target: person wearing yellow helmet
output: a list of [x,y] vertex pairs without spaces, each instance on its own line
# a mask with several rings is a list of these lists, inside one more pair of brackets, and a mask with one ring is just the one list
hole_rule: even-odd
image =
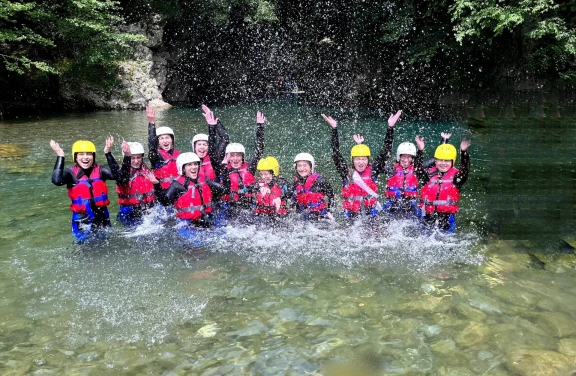
[[115,140],[110,135],[105,142],[104,152],[109,166],[98,165],[95,158],[96,150],[95,146],[91,141],[81,140],[74,143],[72,151],[74,166],[69,168],[64,168],[65,160],[65,152],[55,140],[50,140],[50,146],[57,155],[57,159],[52,175],[52,183],[58,186],[67,185],[68,195],[72,202],[70,206],[72,212],[72,233],[80,244],[93,235],[110,226],[109,213],[107,207],[110,202],[108,198],[108,190],[105,181],[118,179],[119,167],[111,152]]
[[[332,127],[332,136],[331,140],[332,158],[336,168],[342,179],[343,186],[342,191],[342,204],[345,216],[351,219],[363,215],[375,217],[381,207],[378,201],[378,193],[377,179],[380,173],[384,172],[387,160],[391,156],[394,126],[402,113],[401,110],[389,117],[387,130],[383,148],[375,158],[371,161],[371,152],[368,146],[360,143],[354,146],[351,151],[352,166],[349,168],[339,148],[339,139],[336,120],[329,116],[322,114],[323,119]],[[362,142],[364,138],[356,134],[355,140]]]
[[459,209],[458,203],[461,189],[467,180],[470,169],[470,157],[467,150],[471,144],[469,140],[463,139],[460,144],[460,166],[458,170],[454,167],[457,156],[457,150],[453,145],[445,143],[438,146],[434,154],[435,165],[430,168],[423,167],[424,149],[424,139],[417,136],[416,141],[418,149],[414,165],[415,172],[421,186],[420,201],[418,208],[420,217],[428,227],[436,227],[447,232],[454,232],[456,225],[456,214]]
[[151,167],[163,188],[166,189],[170,186],[171,181],[175,180],[179,176],[176,165],[176,160],[180,152],[174,148],[175,138],[173,130],[167,126],[156,127],[155,109],[149,106],[145,109],[148,122],[148,155],[151,165]]
[[255,206],[254,213],[258,216],[266,216],[274,218],[288,214],[287,209],[287,201],[291,196],[291,191],[286,180],[279,176],[280,167],[276,158],[270,156],[260,159],[257,166],[260,178],[255,184]]
[[116,182],[116,191],[118,195],[119,211],[116,219],[125,226],[134,226],[143,223],[143,216],[154,206],[155,200],[154,186],[146,177],[146,173],[150,170],[144,162],[144,149],[141,143],[135,142],[128,142],[124,141],[122,144],[122,149],[124,156],[123,161],[118,178]]

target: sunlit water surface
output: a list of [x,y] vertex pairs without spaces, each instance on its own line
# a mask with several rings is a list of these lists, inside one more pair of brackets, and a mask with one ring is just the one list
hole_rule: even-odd
[[[144,112],[99,112],[1,122],[2,140],[0,151],[0,237],[2,245],[0,276],[0,373],[4,375],[99,374],[201,375],[399,374],[480,375],[525,375],[568,374],[576,369],[576,262],[570,244],[574,227],[574,169],[571,158],[575,133],[574,119],[487,119],[473,123],[459,122],[431,123],[402,118],[397,127],[395,145],[418,134],[425,136],[429,156],[443,131],[453,132],[456,145],[463,136],[472,137],[472,171],[464,190],[457,236],[424,232],[412,221],[382,222],[377,229],[345,224],[340,216],[336,225],[292,222],[274,229],[259,225],[230,226],[204,235],[201,243],[180,240],[170,219],[162,225],[150,218],[137,229],[127,230],[115,223],[106,240],[80,246],[72,244],[66,190],[49,183],[55,156],[47,142],[53,137],[68,152],[76,139],[92,139],[101,151],[109,133],[118,140],[113,153],[120,159],[119,141],[123,139],[145,143],[147,126]],[[375,154],[383,141],[387,115],[346,113],[302,106],[290,102],[265,104],[259,107],[267,116],[265,154],[279,157],[282,176],[291,177],[293,155],[308,150],[317,157],[319,171],[330,178],[337,192],[340,187],[330,156],[330,129],[318,115],[325,111],[340,119],[341,146],[345,156],[353,145],[352,134],[362,133]],[[172,109],[158,113],[158,124],[175,128],[177,149],[188,152],[192,135],[207,130],[199,109]],[[256,106],[239,106],[213,109],[231,133],[231,140],[244,143],[252,152]],[[114,217],[117,211],[116,202],[109,209]]]

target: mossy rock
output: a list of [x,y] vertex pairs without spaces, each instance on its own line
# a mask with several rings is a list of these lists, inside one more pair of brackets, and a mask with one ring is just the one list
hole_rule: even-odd
[[20,158],[28,155],[30,150],[26,147],[21,145],[11,144],[0,144],[0,158]]

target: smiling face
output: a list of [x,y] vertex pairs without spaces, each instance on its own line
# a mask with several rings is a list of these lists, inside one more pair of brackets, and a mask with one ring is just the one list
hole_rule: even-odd
[[297,161],[296,164],[296,170],[299,176],[302,177],[307,177],[311,172],[311,166],[310,162],[306,161]]
[[135,169],[139,169],[142,165],[143,159],[143,154],[136,154],[131,156],[131,167]]
[[243,160],[243,153],[237,152],[231,152],[230,155],[229,161],[230,165],[234,168],[239,168],[242,166]]
[[194,152],[199,156],[197,157],[204,158],[208,153],[208,142],[206,141],[200,140],[195,142],[194,148]]
[[172,137],[171,136],[167,134],[163,134],[163,135],[158,136],[159,147],[163,150],[166,151],[170,151],[168,150],[172,149],[173,143]]
[[364,172],[366,169],[368,165],[369,159],[368,157],[352,157],[353,161],[354,169],[360,173]]
[[184,171],[184,175],[192,179],[196,179],[198,177],[199,167],[200,166],[198,162],[190,162],[192,163],[185,164],[183,167]]
[[273,175],[273,174],[271,171],[267,170],[259,170],[260,178],[267,184],[268,184],[272,181]]
[[413,158],[411,155],[407,154],[402,154],[401,153],[399,162],[402,168],[408,168],[413,162]]
[[87,169],[91,167],[94,163],[94,154],[90,152],[80,152],[76,153],[76,158],[75,162],[83,169]]
[[435,165],[438,170],[439,171],[443,173],[447,172],[452,166],[452,160],[447,160],[435,159]]

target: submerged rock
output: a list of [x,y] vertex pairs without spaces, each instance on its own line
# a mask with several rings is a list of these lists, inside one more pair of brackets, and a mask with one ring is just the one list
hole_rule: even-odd
[[561,312],[545,312],[547,313],[542,313],[537,316],[536,323],[545,331],[556,337],[567,337],[576,334],[576,325],[575,321],[571,317]]
[[572,364],[576,365],[576,338],[567,338],[565,339],[561,339],[559,342],[558,349],[560,353],[566,356],[570,359],[572,360]]
[[548,376],[567,375],[571,367],[570,361],[566,356],[556,352],[543,350],[524,350],[511,351],[506,358],[506,367],[511,371],[523,376]]
[[457,344],[460,346],[469,347],[480,344],[485,343],[489,339],[490,335],[490,330],[488,326],[479,322],[472,322],[460,332],[455,339]]

